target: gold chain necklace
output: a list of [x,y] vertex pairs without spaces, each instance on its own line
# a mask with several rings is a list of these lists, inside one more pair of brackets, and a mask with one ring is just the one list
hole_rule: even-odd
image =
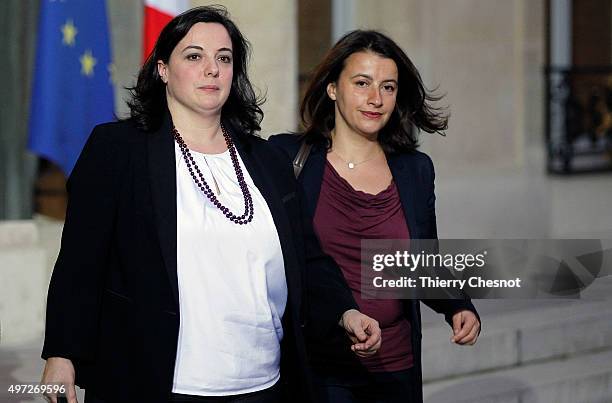
[[377,157],[381,153],[379,152],[377,153],[373,156],[361,161],[357,162],[352,161],[348,161],[341,156],[337,151],[333,150],[331,150],[335,152],[338,157],[339,158],[346,164],[349,169],[353,169],[358,165],[362,164],[371,160]]

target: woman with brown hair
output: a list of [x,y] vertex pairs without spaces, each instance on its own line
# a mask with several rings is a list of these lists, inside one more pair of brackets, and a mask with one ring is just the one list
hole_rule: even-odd
[[[346,403],[359,402],[422,402],[420,305],[418,300],[366,299],[361,295],[361,239],[437,239],[433,164],[428,156],[416,150],[418,131],[441,132],[447,128],[447,116],[431,104],[439,99],[426,90],[417,70],[406,54],[388,37],[378,32],[357,30],[347,34],[335,44],[313,74],[301,106],[301,113],[305,129],[300,135],[281,135],[271,137],[270,141],[284,150],[291,159],[311,148],[299,176],[305,195],[305,207],[312,217],[315,231],[325,251],[339,264],[361,310],[379,321],[382,331],[383,345],[377,353],[368,357],[355,357],[342,339],[342,333],[333,331],[332,342],[309,338],[311,361],[320,389],[320,402]],[[443,315],[453,329],[452,342],[459,344],[474,344],[479,334],[480,320],[469,298],[422,301]]]

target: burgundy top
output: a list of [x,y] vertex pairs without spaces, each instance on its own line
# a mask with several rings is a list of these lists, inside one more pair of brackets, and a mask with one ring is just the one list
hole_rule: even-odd
[[314,217],[314,227],[325,253],[331,256],[341,268],[361,312],[374,318],[379,322],[382,333],[382,346],[376,354],[371,357],[359,359],[370,372],[389,372],[407,369],[413,366],[410,323],[404,314],[402,301],[397,299],[361,299],[361,239],[409,239],[409,233],[396,185],[392,180],[388,188],[375,195],[356,190],[343,178],[342,178],[327,160],[323,177],[320,194]]

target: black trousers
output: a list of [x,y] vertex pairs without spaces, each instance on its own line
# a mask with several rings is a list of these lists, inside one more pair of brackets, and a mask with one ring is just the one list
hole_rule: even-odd
[[361,374],[352,376],[347,374],[316,374],[315,379],[319,403],[410,403],[415,388],[420,386],[414,384],[414,368],[395,372],[371,373],[365,376]]
[[[260,391],[237,395],[227,396],[201,396],[177,394],[172,393],[169,399],[169,403],[282,403],[282,392],[281,383],[280,381],[271,387]],[[85,396],[85,403],[112,403],[111,401],[103,400],[86,391]]]

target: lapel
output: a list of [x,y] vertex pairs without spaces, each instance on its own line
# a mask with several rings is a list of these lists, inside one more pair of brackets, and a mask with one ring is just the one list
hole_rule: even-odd
[[417,204],[416,189],[418,189],[416,177],[418,170],[413,164],[414,158],[409,158],[409,155],[396,153],[387,155],[387,159],[389,167],[398,190],[402,206],[409,230],[411,239],[419,239],[421,235],[419,227],[417,224],[416,217]]
[[176,193],[176,165],[174,147],[174,141],[171,134],[172,122],[169,113],[167,113],[160,127],[157,131],[147,134],[147,158],[149,178],[155,214],[155,222],[161,250],[174,300],[177,310],[179,305],[177,269],[177,223],[176,218],[177,214]]
[[237,150],[246,168],[254,183],[264,198],[273,218],[281,246],[285,269],[285,274],[292,308],[296,318],[299,317],[301,298],[302,283],[300,266],[296,259],[292,228],[282,198],[289,196],[280,194],[278,185],[273,182],[277,176],[274,168],[265,157],[265,149],[257,150],[257,144],[249,136],[237,135],[235,130],[229,130]]

